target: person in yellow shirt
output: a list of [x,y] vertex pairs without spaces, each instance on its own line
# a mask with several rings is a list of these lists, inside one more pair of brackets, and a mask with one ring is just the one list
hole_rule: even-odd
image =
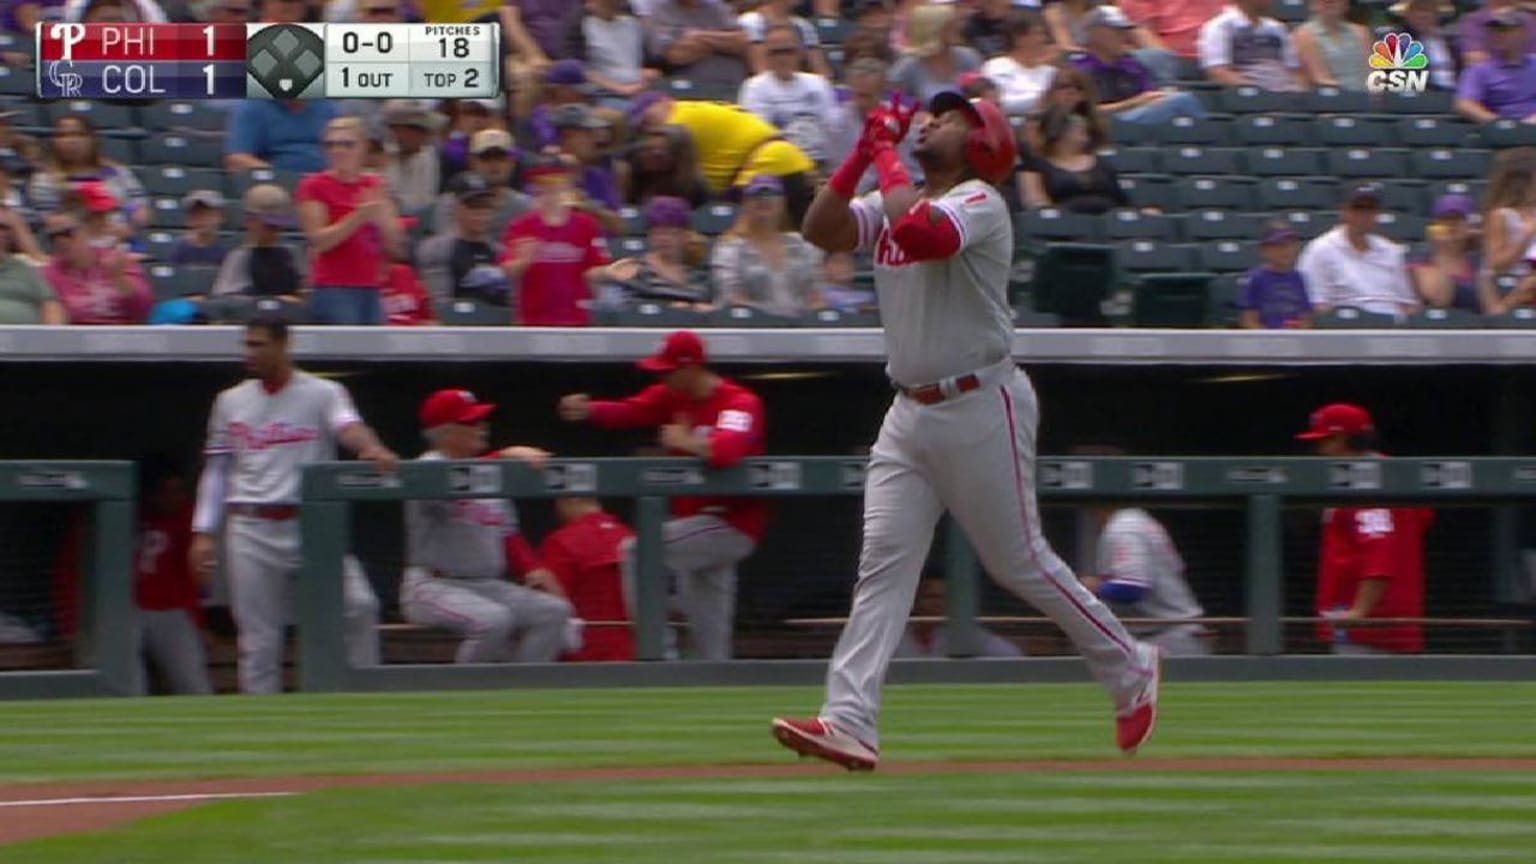
[[666,126],[677,126],[687,130],[695,144],[702,173],[714,194],[736,199],[751,179],[760,174],[777,175],[783,182],[789,211],[795,225],[799,225],[815,193],[815,163],[803,150],[783,138],[777,128],[744,108],[728,103],[676,100],[662,93],[648,92],[636,97],[628,113],[629,125],[639,133]]
[[417,0],[422,13],[422,20],[426,23],[468,23],[482,21],[499,20],[498,11],[502,4],[497,0]]

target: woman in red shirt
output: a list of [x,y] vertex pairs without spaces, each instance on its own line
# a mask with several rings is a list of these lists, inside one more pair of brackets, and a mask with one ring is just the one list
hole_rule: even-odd
[[305,176],[297,188],[300,221],[313,254],[311,315],[317,324],[378,325],[384,323],[378,262],[390,259],[405,243],[398,215],[382,177],[363,171],[367,143],[363,125],[356,117],[341,117],[328,124],[323,138],[329,169]]

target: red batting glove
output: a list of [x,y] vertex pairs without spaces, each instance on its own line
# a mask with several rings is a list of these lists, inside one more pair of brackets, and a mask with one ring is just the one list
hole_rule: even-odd
[[860,148],[865,150],[872,158],[874,152],[883,144],[893,146],[898,145],[909,132],[918,108],[915,102],[908,102],[899,92],[873,110],[867,118],[860,140]]

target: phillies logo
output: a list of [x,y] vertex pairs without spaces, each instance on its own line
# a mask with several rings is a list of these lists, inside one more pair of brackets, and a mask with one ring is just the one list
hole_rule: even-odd
[[296,426],[283,422],[277,422],[254,428],[244,423],[235,422],[230,425],[230,435],[237,444],[238,449],[260,451],[281,445],[306,443],[314,441],[320,438],[318,428]]
[[452,502],[455,517],[461,521],[488,527],[506,527],[510,524],[505,510],[496,504],[484,502],[472,499],[460,499]]
[[880,267],[895,268],[903,267],[914,263],[913,259],[898,245],[893,242],[888,229],[882,228],[877,238],[875,250],[875,264]]

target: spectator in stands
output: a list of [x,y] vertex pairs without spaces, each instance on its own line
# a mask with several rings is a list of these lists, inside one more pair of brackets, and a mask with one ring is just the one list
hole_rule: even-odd
[[804,18],[794,14],[795,0],[761,0],[756,9],[739,15],[738,22],[749,39],[748,60],[751,74],[760,76],[780,67],[771,61],[773,46],[767,44],[767,33],[775,27],[788,27],[796,34],[797,64],[791,72],[804,68],[824,78],[830,78],[833,73],[821,45],[819,33],[814,25]]
[[12,182],[10,173],[4,160],[0,160],[0,210],[7,210],[18,214],[24,223],[34,221],[33,211],[29,206],[21,188]]
[[965,43],[974,49],[984,58],[994,58],[1010,53],[1012,40],[1009,30],[1009,14],[1013,7],[1012,0],[981,0],[966,18],[962,30],[962,37]]
[[702,173],[694,140],[688,130],[678,126],[663,126],[644,133],[635,145],[630,161],[630,186],[625,199],[632,204],[643,204],[657,196],[680,197],[692,207],[701,207],[711,199],[709,185]]
[[101,184],[119,204],[124,222],[123,236],[128,236],[150,223],[152,215],[144,187],[130,169],[102,155],[101,140],[90,120],[83,115],[69,114],[56,120],[47,158],[42,169],[32,174],[27,189],[27,199],[39,213],[50,213],[59,210],[67,193],[83,184],[93,182]]
[[303,260],[292,248],[282,242],[282,232],[296,226],[292,200],[286,190],[274,184],[256,184],[246,191],[242,201],[244,240],[225,259],[209,293],[216,298],[277,297],[296,307],[301,303],[306,284]]
[[1116,5],[1135,23],[1158,39],[1165,47],[1179,57],[1193,59],[1198,57],[1198,36],[1204,24],[1221,13],[1226,0],[1120,0]]
[[877,312],[877,297],[872,285],[859,286],[856,282],[856,263],[852,253],[840,252],[828,254],[823,264],[821,294],[828,308],[848,313]]
[[545,78],[541,102],[533,108],[527,124],[534,136],[535,144],[543,149],[558,146],[559,132],[552,120],[554,113],[568,105],[588,105],[596,89],[588,82],[586,70],[579,60],[559,60],[549,66]]
[[65,194],[60,211],[74,214],[80,221],[82,231],[88,243],[97,249],[130,248],[125,240],[129,230],[120,217],[122,204],[110,191],[106,185],[97,181],[91,181],[77,185]]
[[[1060,0],[1045,7],[1043,15],[1057,49],[1070,54],[1080,53],[1088,50],[1088,29],[1094,14],[1106,8],[1118,8],[1111,5],[1100,5],[1098,0]],[[1177,55],[1170,51],[1155,34],[1127,20],[1128,37],[1132,45],[1132,51],[1138,60],[1152,72],[1159,81],[1168,81],[1178,78]]]
[[848,64],[866,58],[877,60],[888,65],[895,62],[897,55],[891,45],[890,33],[886,31],[857,28],[844,39],[842,46],[844,64]]
[[504,106],[501,99],[462,99],[454,101],[448,110],[452,119],[449,132],[438,145],[440,164],[439,176],[446,182],[469,168],[470,145],[474,135],[486,129],[501,128],[505,125]]
[[1204,24],[1199,33],[1198,52],[1200,65],[1210,80],[1227,87],[1249,85],[1276,92],[1292,92],[1306,89],[1306,79],[1289,30],[1284,24],[1266,15],[1272,0],[1237,0]]
[[1047,110],[1040,123],[1040,147],[1038,155],[1022,174],[1020,193],[1023,202],[1030,207],[1058,207],[1081,213],[1103,213],[1113,208],[1127,206],[1129,202],[1112,164],[1096,154],[1090,123],[1083,115],[1060,107]]
[[610,213],[622,206],[621,186],[628,181],[623,175],[628,167],[611,159],[598,147],[598,133],[610,126],[585,105],[564,105],[552,114],[552,123],[558,131],[557,151],[574,159],[579,165],[577,188],[589,202]]
[[924,106],[939,92],[956,89],[958,80],[963,73],[980,69],[983,59],[975,50],[963,45],[961,31],[963,20],[959,18],[953,5],[929,3],[917,6],[912,12],[908,30],[910,45],[908,53],[891,68],[890,82],[893,87],[915,98]]
[[751,306],[774,315],[794,317],[825,305],[819,293],[821,254],[798,233],[785,230],[786,213],[783,183],[772,175],[758,175],[746,187],[744,203],[733,228],[717,242],[712,255],[711,267],[718,303],[731,306]]
[[518,117],[527,117],[540,96],[540,84],[552,63],[564,57],[562,31],[566,18],[572,7],[570,0],[506,0],[499,13],[509,52],[506,65],[506,80],[511,85],[507,89],[514,94],[514,111]]
[[737,100],[740,105],[778,128],[786,139],[795,144],[821,166],[826,166],[830,157],[826,123],[838,106],[838,99],[828,79],[819,73],[797,71],[802,63],[803,52],[797,28],[786,25],[771,25],[760,40],[767,53],[767,70],[750,78],[742,86]]
[[1380,185],[1367,183],[1350,188],[1342,207],[1340,225],[1307,243],[1298,262],[1313,308],[1321,314],[1340,306],[1352,306],[1371,313],[1390,315],[1400,319],[1419,310],[1419,302],[1410,284],[1403,247],[1376,233],[1382,202]]
[[1117,7],[1105,5],[1091,12],[1085,19],[1088,52],[1072,61],[1092,77],[1100,101],[1099,110],[1130,122],[1163,123],[1177,116],[1204,117],[1206,113],[1201,102],[1191,94],[1170,87],[1160,88],[1150,70],[1129,51],[1129,33],[1136,27]]
[[541,543],[538,557],[557,581],[574,610],[573,622],[580,622],[582,645],[580,650],[562,655],[562,660],[576,662],[607,662],[635,660],[634,638],[630,626],[630,597],[633,591],[630,569],[634,534],[625,524],[603,510],[598,499],[581,497],[556,498],[555,511],[562,524]]
[[454,179],[450,193],[453,199],[453,219],[443,231],[420,242],[417,251],[417,262],[435,303],[443,304],[455,299],[469,299],[503,305],[509,303],[511,282],[498,265],[502,255],[498,235],[492,232],[499,191],[478,174],[468,173]]
[[170,19],[159,5],[151,0],[65,0],[62,11],[62,20],[69,22],[96,23],[169,23]]
[[[431,298],[418,273],[403,254],[399,259],[384,261],[380,274],[381,300],[385,316],[385,323],[390,326],[421,326],[434,325],[438,323]],[[414,225],[414,220],[407,216],[402,222],[402,231],[409,231]]]
[[[508,131],[493,128],[480,131],[472,137],[470,147],[470,174],[478,176],[495,192],[496,200],[489,230],[492,237],[499,238],[511,222],[531,209],[532,203],[529,196],[520,191],[510,188],[516,165],[514,158],[515,141]],[[431,223],[433,230],[441,232],[454,224],[454,212],[458,202],[451,190],[438,198]]]
[[0,206],[0,325],[30,325],[34,324],[61,325],[68,323],[67,314],[39,267],[41,257],[30,231],[18,211]]
[[1458,86],[1456,105],[1458,112],[1473,122],[1484,123],[1500,118],[1508,118],[1536,124],[1536,54],[1527,49],[1522,13],[1507,9],[1486,19],[1491,55],[1488,59],[1471,66],[1463,73]]
[[664,60],[669,75],[690,80],[697,84],[737,87],[746,79],[748,68],[744,59],[749,47],[749,38],[723,0],[658,0],[647,23],[650,54]]
[[628,282],[638,271],[639,263],[632,259],[610,260],[602,224],[593,216],[572,207],[574,179],[570,166],[561,159],[543,156],[525,168],[525,176],[533,189],[535,209],[511,223],[503,239],[504,257],[502,267],[507,276],[518,283],[518,301],[514,323],[543,327],[584,326],[590,323],[590,310],[594,287],[603,282]]
[[225,148],[224,166],[231,171],[246,171],[257,168],[272,168],[285,171],[312,172],[323,170],[327,162],[321,139],[327,126],[338,114],[334,104],[324,100],[276,100],[250,99],[239,102],[230,112]]
[[153,303],[152,293],[139,265],[128,251],[121,247],[99,248],[91,244],[79,220],[73,214],[57,213],[46,217],[45,228],[54,256],[43,273],[65,310],[71,324],[112,325],[144,324]]
[[361,122],[349,116],[332,121],[325,130],[324,139],[329,168],[303,177],[296,194],[299,219],[313,255],[311,318],[318,324],[375,325],[384,323],[378,283],[379,262],[402,248],[403,238],[399,215],[382,177],[361,171],[366,140]]
[[628,98],[639,94],[661,77],[660,70],[646,66],[644,25],[636,16],[628,13],[623,0],[585,0],[584,12],[570,17],[565,32],[565,56],[584,63],[588,82],[596,86],[600,101],[608,107],[623,108]]
[[168,257],[169,263],[178,266],[189,266],[220,267],[229,251],[228,245],[221,240],[219,234],[225,215],[225,200],[222,194],[214,190],[198,189],[187,194],[181,201],[182,209],[186,215],[187,229],[171,249]]
[[1364,91],[1367,65],[1359,59],[1369,55],[1371,40],[1365,27],[1346,20],[1350,0],[1311,0],[1312,16],[1294,31],[1295,50],[1311,86],[1331,86],[1350,91]]
[[[929,566],[918,586],[912,612],[913,617],[919,619],[909,623],[893,657],[903,659],[948,659],[951,655],[951,636],[946,618],[946,596],[947,586],[941,569]],[[1018,645],[981,625],[975,624],[977,639],[975,653],[967,653],[966,657],[999,658],[1017,658],[1025,655]]]
[[427,209],[434,203],[441,187],[440,157],[432,140],[441,118],[429,109],[421,100],[399,99],[384,102],[383,119],[389,133],[386,154],[384,176],[400,207],[404,212],[413,213]]
[[278,24],[288,24],[305,22],[310,13],[308,0],[258,0],[257,5],[258,18],[261,23]]
[[1015,10],[1009,12],[1006,19],[1010,40],[1007,53],[987,60],[981,72],[998,85],[1004,110],[1011,115],[1025,115],[1035,110],[1055,75],[1057,67],[1052,62],[1056,52],[1049,43],[1043,20],[1035,10]]
[[771,124],[736,106],[697,101],[679,101],[663,94],[651,92],[638,96],[630,110],[631,126],[649,130],[664,125],[684,126],[694,139],[704,176],[715,193],[737,198],[749,180],[760,174],[773,174],[783,181],[794,223],[798,225],[814,194],[813,179],[816,164],[802,149],[784,138]]
[[1497,285],[1501,277],[1513,277],[1521,286],[1525,276],[1531,272],[1529,250],[1536,241],[1536,148],[1520,147],[1500,151],[1495,160],[1485,197],[1482,238],[1484,270],[1479,279],[1483,310],[1490,314],[1503,314],[1515,306],[1528,304],[1533,299],[1520,293],[1502,297]]
[[1415,40],[1423,44],[1432,88],[1443,91],[1455,91],[1463,62],[1462,49],[1444,34],[1441,17],[1442,10],[1448,8],[1453,12],[1455,7],[1440,0],[1406,0],[1390,8],[1400,22],[1397,29],[1408,34]]
[[[883,62],[872,57],[866,57],[852,62],[845,67],[845,86],[839,97],[839,102],[826,123],[829,159],[827,164],[834,165],[842,164],[857,144],[863,131],[868,115],[887,98],[886,78],[889,67]],[[922,171],[912,154],[916,136],[910,135],[897,146],[904,163],[914,178],[922,178]],[[870,169],[860,186],[860,192],[876,189],[875,170]]]
[[1521,53],[1536,53],[1536,16],[1524,8],[1520,0],[1484,0],[1483,8],[1465,15],[1459,20],[1458,41],[1465,65],[1469,67],[1490,60],[1495,52],[1489,41],[1496,35],[1490,28],[1490,21],[1496,18],[1515,21],[1513,28],[1524,34],[1520,41]]
[[1418,295],[1427,307],[1460,309],[1471,312],[1482,312],[1478,286],[1478,277],[1481,267],[1473,251],[1473,240],[1468,221],[1476,211],[1475,203],[1467,195],[1447,194],[1436,199],[1433,211],[1433,219],[1427,230],[1429,253],[1409,264]]
[[24,183],[39,166],[41,162],[41,149],[34,138],[16,129],[12,124],[20,115],[20,111],[8,110],[0,105],[0,173],[6,174],[8,180],[13,179],[19,183]]
[[1241,311],[1238,325],[1247,329],[1307,328],[1312,325],[1312,307],[1304,277],[1296,268],[1300,245],[1300,236],[1284,220],[1276,219],[1266,224],[1260,242],[1259,252],[1262,263],[1249,270],[1243,277],[1237,306]]
[[0,6],[0,33],[10,33],[31,38],[38,23],[45,20],[61,20],[64,0],[12,0]]
[[244,24],[253,20],[254,3],[243,0],[213,0],[202,5],[201,20],[216,24]]
[[708,271],[701,265],[702,254],[692,248],[690,227],[691,215],[688,203],[680,198],[660,196],[650,199],[643,211],[647,227],[647,252],[641,257],[638,273],[624,285],[626,296],[635,300],[667,302],[701,310],[709,309],[713,294]]

